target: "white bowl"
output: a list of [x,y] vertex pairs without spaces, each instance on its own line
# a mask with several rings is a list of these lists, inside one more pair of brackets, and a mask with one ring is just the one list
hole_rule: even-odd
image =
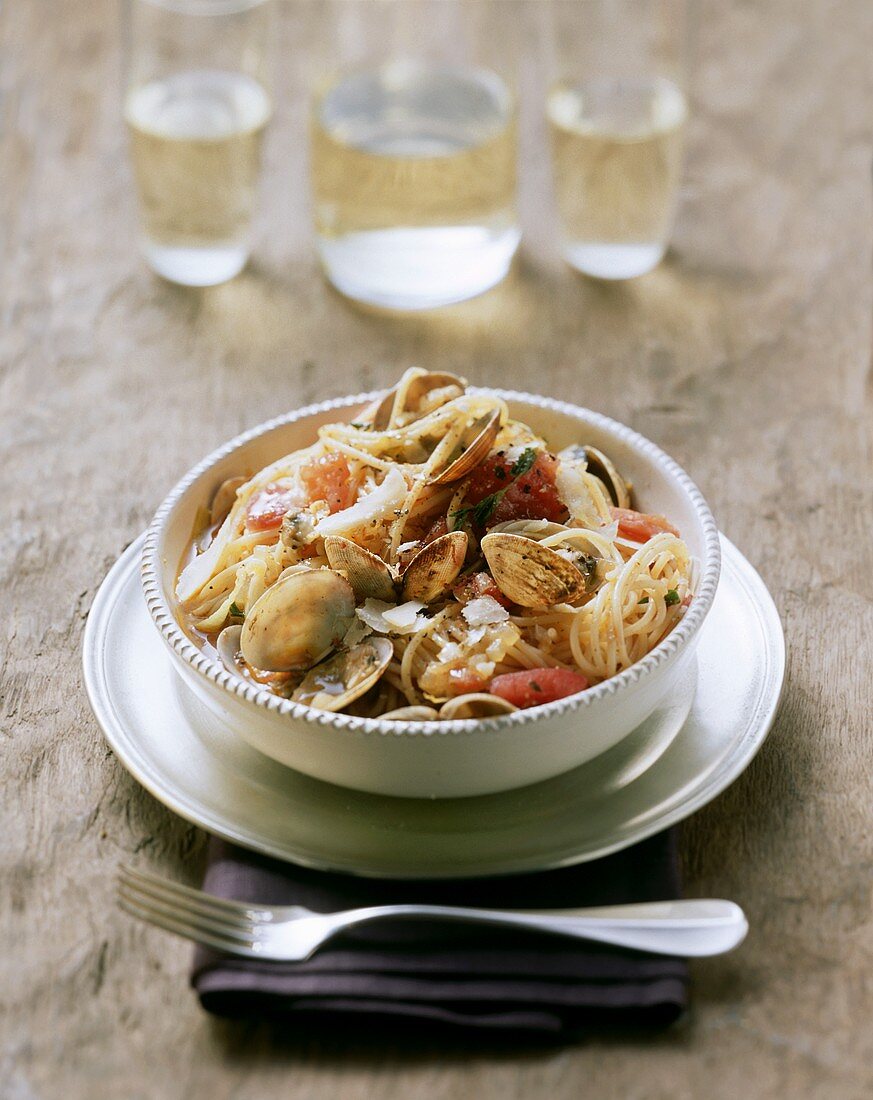
[[147,533],[141,569],[148,608],[172,655],[175,669],[196,696],[253,747],[300,772],[335,784],[373,793],[410,797],[454,797],[492,793],[530,784],[566,772],[614,746],[650,715],[675,684],[693,654],[703,622],[712,605],[721,565],[717,526],[699,490],[677,464],[652,443],[630,429],[599,414],[558,401],[499,389],[513,416],[526,422],[556,450],[578,441],[602,448],[634,485],[635,499],[644,510],[665,514],[678,526],[696,562],[694,598],[684,618],[650,654],[622,673],[573,697],[499,717],[428,724],[362,718],[326,712],[286,700],[237,678],[193,644],[178,624],[174,589],[179,565],[193,532],[196,514],[224,479],[243,473],[250,475],[282,455],[312,443],[319,425],[353,417],[374,395],[360,395],[305,408],[252,429],[215,451],[186,475],[162,503]]

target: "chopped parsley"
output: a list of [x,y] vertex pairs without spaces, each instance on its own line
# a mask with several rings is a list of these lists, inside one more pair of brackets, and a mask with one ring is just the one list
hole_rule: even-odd
[[526,448],[513,464],[510,470],[510,474],[514,478],[518,477],[530,471],[535,463],[537,456],[537,451],[533,448]]
[[[665,603],[668,607],[673,606],[681,602],[681,599],[677,590],[675,589],[669,589],[665,596]],[[647,594],[638,601],[638,605],[648,604],[651,600]]]
[[[475,527],[485,527],[488,521],[512,483],[512,482],[485,497],[476,504],[459,509],[451,514],[451,518],[455,520],[460,524],[470,519]],[[509,469],[509,473],[513,481],[517,478],[530,471],[537,459],[537,451],[533,448],[526,448]],[[494,472],[501,480],[506,473],[504,466],[497,466]]]
[[229,609],[229,614],[231,617],[244,618],[244,612],[239,608],[235,602],[232,602]]
[[350,426],[356,429],[361,430],[368,430],[373,426],[367,422],[351,422]]

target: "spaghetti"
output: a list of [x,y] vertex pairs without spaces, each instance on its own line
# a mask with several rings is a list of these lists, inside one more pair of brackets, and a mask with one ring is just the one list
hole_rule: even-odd
[[460,377],[411,369],[391,392],[352,422],[325,425],[312,445],[280,458],[248,479],[225,483],[216,495],[211,515],[205,510],[176,590],[184,621],[202,646],[213,645],[231,670],[289,698],[325,709],[365,715],[425,720],[495,714],[560,698],[612,677],[650,652],[678,622],[691,599],[692,562],[685,544],[668,520],[631,509],[631,489],[605,455],[591,447],[572,447],[556,454],[495,395],[469,393]]

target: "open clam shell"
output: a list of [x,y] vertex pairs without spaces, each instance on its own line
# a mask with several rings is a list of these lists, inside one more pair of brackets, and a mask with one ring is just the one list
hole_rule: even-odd
[[405,412],[417,412],[428,394],[441,389],[448,390],[447,399],[463,394],[466,387],[466,380],[447,372],[429,372],[419,368],[411,368],[403,376],[397,386],[387,392],[376,407],[372,419],[373,428],[378,431],[387,430],[395,419]]
[[602,481],[614,505],[621,508],[629,508],[631,502],[630,487],[607,456],[601,451],[591,446],[586,445],[581,448],[584,453],[587,465],[587,470]]
[[238,676],[245,678],[244,672],[239,660],[241,653],[240,645],[241,625],[236,624],[226,627],[220,632],[216,640],[216,648],[223,665],[231,672]]
[[291,696],[294,701],[304,703],[322,710],[334,712],[340,711],[372,688],[384,673],[393,657],[393,644],[386,638],[369,638],[347,650],[337,653],[323,661],[308,672]]
[[535,541],[539,541],[552,536],[560,535],[571,530],[566,525],[552,521],[540,519],[523,519],[509,521],[497,524],[490,528],[490,533],[506,533],[518,535]]
[[497,696],[486,693],[470,693],[447,701],[440,707],[439,718],[444,720],[476,718],[485,718],[515,712],[518,708],[508,701]]
[[[591,535],[597,536],[597,532],[590,533],[578,528],[570,528],[565,525],[545,520],[520,520],[500,524],[491,529],[490,534],[504,533],[517,535],[543,544],[548,549],[578,551],[570,561],[584,575],[587,593],[594,591],[604,580],[614,560],[603,556],[603,545],[598,543]],[[558,554],[566,560],[567,554]]]
[[544,608],[560,603],[572,603],[588,591],[588,581],[585,574],[568,560],[540,543],[514,534],[497,533],[487,535],[482,539],[481,548],[496,584],[509,599],[523,607]]
[[468,430],[462,442],[463,450],[459,456],[439,473],[431,478],[430,483],[436,485],[447,485],[460,480],[465,477],[489,455],[499,434],[501,423],[501,410],[496,409],[475,420]]
[[316,569],[290,574],[267,589],[249,610],[241,630],[240,645],[243,658],[254,668],[266,671],[290,671],[310,668],[339,645],[355,618],[355,594],[351,585],[344,577],[329,569]]
[[439,719],[439,713],[435,708],[423,705],[410,705],[393,710],[380,715],[382,719],[412,721],[415,722],[427,722]]
[[463,567],[468,545],[468,537],[464,531],[453,531],[441,536],[424,546],[412,559],[402,577],[402,595],[405,600],[418,600],[426,604],[431,603],[447,594]]
[[210,524],[214,526],[222,522],[231,510],[236,499],[237,491],[248,479],[242,475],[224,480],[216,491],[213,497],[210,508]]
[[376,555],[351,540],[341,536],[327,536],[324,540],[324,550],[332,569],[344,571],[355,594],[356,599],[360,601],[372,598],[392,603],[396,597],[396,579],[391,567]]

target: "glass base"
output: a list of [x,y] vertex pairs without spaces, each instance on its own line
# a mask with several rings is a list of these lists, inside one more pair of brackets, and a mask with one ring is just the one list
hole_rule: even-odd
[[564,256],[571,265],[582,273],[599,278],[618,280],[632,278],[649,272],[659,264],[666,252],[666,244],[660,243],[613,244],[596,242],[567,242],[563,249]]
[[211,286],[226,282],[236,276],[246,264],[249,254],[248,246],[231,244],[208,247],[173,247],[142,239],[141,246],[144,256],[151,267],[158,275],[177,284],[195,287]]
[[513,226],[497,232],[482,226],[453,226],[428,228],[402,228],[351,233],[340,237],[317,237],[318,248],[328,279],[341,293],[360,302],[397,310],[422,310],[465,300],[490,289],[505,277],[521,236],[519,228]]

